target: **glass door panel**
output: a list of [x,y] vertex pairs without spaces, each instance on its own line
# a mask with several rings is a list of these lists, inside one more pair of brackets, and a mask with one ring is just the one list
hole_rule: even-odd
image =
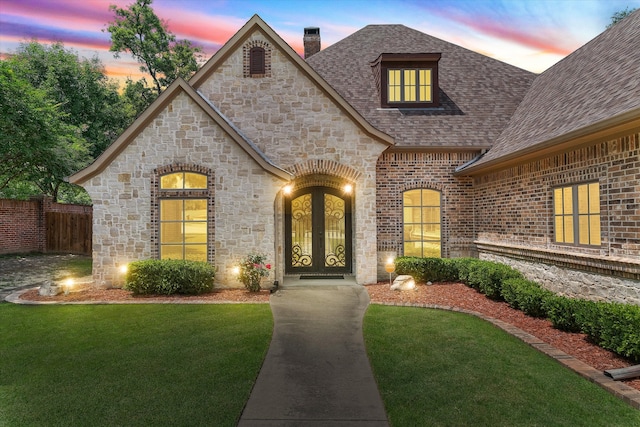
[[324,253],[325,267],[346,267],[345,252],[345,248],[346,244],[345,239],[345,222],[346,218],[345,211],[345,202],[343,199],[331,194],[324,194],[324,237],[325,235],[324,245],[325,249]]
[[312,194],[308,193],[295,198],[291,202],[291,267],[310,267],[313,262],[313,225]]

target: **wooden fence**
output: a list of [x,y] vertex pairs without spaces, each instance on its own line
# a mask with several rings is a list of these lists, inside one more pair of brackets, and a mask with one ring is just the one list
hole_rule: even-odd
[[73,213],[63,212],[46,212],[46,252],[58,252],[82,254],[92,254],[92,214]]

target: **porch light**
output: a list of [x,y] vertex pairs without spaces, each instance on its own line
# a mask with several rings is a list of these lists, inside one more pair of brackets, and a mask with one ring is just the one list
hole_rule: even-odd
[[350,184],[346,184],[343,188],[344,193],[349,194],[351,194],[353,190],[353,186]]
[[293,187],[291,184],[288,184],[283,187],[283,190],[282,190],[285,195],[288,195],[292,193]]

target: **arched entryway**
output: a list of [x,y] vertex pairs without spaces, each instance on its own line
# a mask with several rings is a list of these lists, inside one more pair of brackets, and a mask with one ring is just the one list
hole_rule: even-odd
[[286,197],[285,204],[285,274],[347,274],[352,272],[352,200],[350,192],[340,189],[322,186],[315,186],[300,189]]

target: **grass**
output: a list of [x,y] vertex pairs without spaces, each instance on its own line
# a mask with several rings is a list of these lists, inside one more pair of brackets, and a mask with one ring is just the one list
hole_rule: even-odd
[[30,307],[1,304],[0,312],[0,426],[141,426],[192,425],[235,426],[256,378],[269,344],[273,323],[269,305],[152,305],[46,306]]
[[369,356],[391,424],[397,426],[621,426],[640,425],[640,412],[546,356],[534,350],[516,338],[480,319],[460,313],[414,308],[371,305],[365,315],[364,334]]
[[[189,425],[236,426],[269,345],[273,322],[268,305],[129,305],[28,307],[0,303],[0,426],[140,426]],[[640,425],[640,412],[483,320],[459,313],[422,309],[371,305],[365,317],[364,330],[369,355],[392,426],[621,426]],[[91,269],[91,259],[73,260],[57,272],[74,270],[73,275],[82,276]]]
[[66,260],[58,265],[53,276],[53,280],[60,280],[69,277],[73,277],[77,278],[92,275],[92,258],[80,257],[82,258],[71,258]]

